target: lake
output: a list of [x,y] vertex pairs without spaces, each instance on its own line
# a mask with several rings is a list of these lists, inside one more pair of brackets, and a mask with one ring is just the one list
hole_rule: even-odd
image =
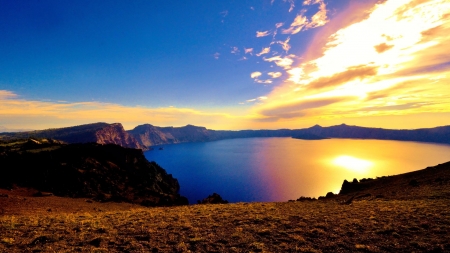
[[338,193],[344,179],[350,180],[399,174],[421,169],[441,163],[450,161],[450,146],[446,145],[426,143],[379,140],[337,139],[313,140],[302,140],[290,138],[247,138],[243,139],[232,139],[210,142],[163,145],[163,151],[157,145],[154,150],[145,152],[146,158],[150,161],[154,161],[175,177],[180,183],[180,194],[187,197],[192,204],[215,192],[230,202],[270,202],[285,201],[299,198],[300,196],[315,197],[323,196],[328,192]]

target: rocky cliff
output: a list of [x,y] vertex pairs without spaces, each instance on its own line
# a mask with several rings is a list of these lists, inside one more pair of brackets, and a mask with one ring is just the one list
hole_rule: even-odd
[[0,188],[10,188],[15,186],[28,187],[45,192],[50,192],[58,196],[91,198],[100,201],[121,201],[135,203],[150,206],[162,206],[188,204],[188,200],[178,194],[179,188],[179,182],[154,162],[149,162],[145,159],[142,150],[126,148],[111,144],[103,145],[94,143],[82,144],[63,144],[53,141],[37,139],[26,140],[0,144]]
[[30,131],[17,133],[4,133],[0,134],[0,140],[22,139],[31,138],[48,138],[60,140],[69,143],[89,143],[93,142],[101,144],[116,144],[127,148],[146,149],[146,147],[142,145],[126,132],[120,123],[109,124],[105,123],[95,123],[70,127],[34,131]]
[[200,127],[189,125],[182,127],[157,127],[149,124],[146,124],[135,127],[133,130],[129,130],[128,133],[132,136],[142,145],[147,147],[164,144],[170,144],[188,142],[199,142],[210,141],[219,139],[217,135],[212,130],[208,130],[204,127]]

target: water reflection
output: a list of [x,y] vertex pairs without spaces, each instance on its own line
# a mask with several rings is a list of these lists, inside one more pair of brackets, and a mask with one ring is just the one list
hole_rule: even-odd
[[374,163],[370,161],[362,159],[347,155],[341,155],[332,160],[332,164],[342,167],[349,170],[353,172],[362,173],[367,173],[370,168],[373,167]]
[[344,179],[348,180],[393,175],[421,169],[442,163],[450,160],[450,146],[437,144],[393,141],[341,139],[333,139],[310,141],[287,138],[250,138],[226,140],[204,143],[190,143],[171,145],[165,145],[163,151],[149,151],[144,153],[149,161],[155,161],[178,179],[181,187],[180,193],[185,196],[193,203],[215,192],[219,193],[223,198],[233,202],[248,201],[285,201],[303,196],[315,197],[322,196],[331,191],[338,193]]

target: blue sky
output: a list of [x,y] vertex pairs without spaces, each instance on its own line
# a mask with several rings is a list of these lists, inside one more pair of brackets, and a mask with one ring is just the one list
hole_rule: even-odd
[[[342,112],[343,108],[351,106],[343,96],[328,96],[322,87],[332,86],[339,90],[340,81],[335,86],[333,76],[354,74],[345,81],[364,80],[380,73],[380,63],[368,68],[370,58],[343,64],[342,68],[328,71],[318,63],[334,45],[346,44],[335,36],[349,27],[375,19],[377,9],[385,8],[395,14],[401,9],[390,1],[372,1],[349,0],[330,1],[321,0],[189,1],[14,1],[0,0],[0,70],[0,88],[4,112],[0,110],[0,125],[19,128],[43,128],[89,123],[98,121],[123,122],[129,129],[137,124],[174,125],[196,124],[218,129],[301,127],[316,123],[327,124],[352,121],[369,124],[377,117],[422,115],[449,116],[443,106],[426,110],[416,109],[443,103],[438,98],[400,103],[393,101],[378,101],[374,110],[375,103],[361,106],[359,115]],[[433,38],[441,46],[449,39],[442,36],[448,29],[448,4],[443,1],[402,1],[418,12],[407,14],[409,18],[433,14],[428,12],[418,13],[425,7],[442,9],[428,26],[419,28],[418,33],[442,27]],[[445,59],[418,69],[438,69],[436,76],[445,76],[449,68],[450,56]],[[387,55],[395,45],[387,38],[385,43],[373,42],[369,50],[377,46],[380,54]],[[388,86],[374,80],[367,83],[377,85],[382,88],[360,91],[366,94],[384,91],[404,83],[406,79]],[[368,30],[373,29],[382,37],[385,33],[367,23]],[[338,114],[325,109],[339,104]],[[329,58],[325,60],[339,66],[339,60]],[[371,115],[360,115],[370,107]],[[420,50],[424,54],[436,45]],[[419,44],[411,37],[411,46]],[[385,16],[386,30],[390,19]],[[310,70],[311,64],[320,69]],[[397,109],[387,113],[388,107]],[[406,69],[398,67],[397,73]],[[363,33],[358,39],[366,37]],[[315,90],[303,88],[309,86]]]

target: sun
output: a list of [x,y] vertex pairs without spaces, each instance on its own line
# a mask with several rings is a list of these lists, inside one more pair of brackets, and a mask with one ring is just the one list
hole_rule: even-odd
[[364,173],[368,171],[373,165],[373,162],[351,156],[345,155],[341,155],[332,160],[333,164],[358,173]]

